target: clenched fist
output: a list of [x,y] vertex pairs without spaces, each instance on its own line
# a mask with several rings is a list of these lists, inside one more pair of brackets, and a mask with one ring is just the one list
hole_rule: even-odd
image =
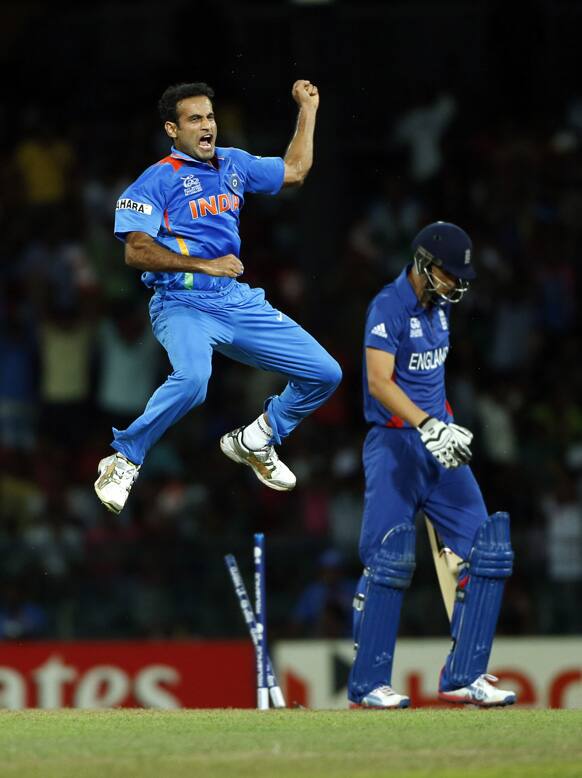
[[319,103],[319,97],[318,88],[309,81],[307,80],[298,80],[293,84],[292,91],[292,96],[296,103],[301,107],[310,107],[317,110]]

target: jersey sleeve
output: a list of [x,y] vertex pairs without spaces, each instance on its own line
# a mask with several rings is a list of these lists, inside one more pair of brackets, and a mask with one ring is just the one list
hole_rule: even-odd
[[381,305],[378,300],[374,300],[370,306],[367,315],[364,342],[365,347],[378,349],[392,354],[396,354],[404,329],[405,318],[401,310],[391,311],[385,302]]
[[252,193],[260,193],[274,195],[278,193],[283,185],[284,175],[284,162],[282,158],[278,157],[267,157],[255,156],[239,149],[236,149],[237,160],[245,169],[245,191]]
[[146,171],[122,193],[116,204],[114,234],[120,240],[125,241],[127,233],[134,231],[144,232],[155,238],[158,234],[166,207],[167,200],[166,189],[167,173],[165,165],[156,165]]

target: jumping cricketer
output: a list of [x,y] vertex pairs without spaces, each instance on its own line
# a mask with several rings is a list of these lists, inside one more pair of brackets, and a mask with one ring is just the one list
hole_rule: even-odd
[[292,86],[292,95],[299,108],[296,129],[284,158],[254,156],[240,149],[216,147],[217,127],[212,101],[215,92],[205,83],[181,84],[167,88],[158,104],[165,131],[173,143],[170,154],[147,169],[117,200],[114,235],[125,242],[125,263],[142,271],[142,282],[153,291],[149,307],[154,335],[168,353],[173,372],[151,397],[143,413],[125,430],[113,429],[113,453],[99,461],[95,490],[102,503],[113,513],[121,512],[147,452],[168,428],[205,399],[214,350],[245,364],[287,375],[290,381],[280,395],[267,398],[259,418],[224,435],[219,443],[226,457],[251,467],[260,481],[274,490],[290,490],[296,485],[295,475],[277,456],[275,448],[303,419],[327,400],[342,379],[339,365],[302,327],[266,302],[264,291],[238,281],[244,270],[240,255],[239,217],[246,193],[277,194],[283,186],[301,185],[313,162],[313,140],[319,99],[318,88],[307,80],[298,80]]
[[354,599],[354,630],[355,656],[347,691],[352,707],[395,708],[408,707],[410,699],[391,688],[392,665],[402,601],[415,569],[415,516],[421,509],[433,523],[444,543],[464,561],[459,575],[451,626],[453,644],[439,678],[439,698],[452,703],[468,703],[484,706],[504,706],[515,702],[515,694],[494,687],[495,677],[486,673],[506,579],[511,574],[513,561],[508,513],[498,512],[489,516],[480,490],[470,468],[472,432],[456,424],[445,394],[445,362],[449,348],[450,307],[464,296],[475,273],[472,264],[472,244],[467,234],[454,224],[439,222],[424,227],[413,241],[413,259],[396,280],[384,287],[370,303],[365,326],[364,411],[369,427],[363,450],[366,488],[359,552],[365,568]]

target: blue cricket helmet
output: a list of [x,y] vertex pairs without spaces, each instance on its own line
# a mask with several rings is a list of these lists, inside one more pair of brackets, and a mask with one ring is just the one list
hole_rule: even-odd
[[422,266],[426,267],[432,263],[448,272],[457,278],[467,282],[477,277],[472,264],[472,242],[466,232],[456,225],[448,222],[438,221],[425,227],[417,234],[412,243],[415,260]]

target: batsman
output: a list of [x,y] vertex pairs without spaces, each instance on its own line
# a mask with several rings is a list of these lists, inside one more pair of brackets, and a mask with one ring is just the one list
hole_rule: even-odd
[[365,328],[363,384],[365,418],[369,425],[363,452],[366,488],[359,552],[365,567],[354,598],[354,629],[355,657],[349,680],[348,695],[352,707],[407,708],[411,700],[391,687],[393,659],[403,597],[411,582],[415,566],[415,516],[422,510],[434,525],[443,543],[462,559],[451,622],[452,646],[439,677],[438,698],[451,703],[498,707],[515,703],[515,694],[493,686],[497,678],[486,673],[506,579],[511,575],[514,554],[511,547],[509,514],[502,512],[488,514],[479,486],[470,468],[472,432],[454,423],[453,414],[445,394],[445,362],[449,348],[450,308],[463,298],[476,274],[472,264],[472,243],[465,231],[452,223],[436,222],[422,229],[412,243],[412,262],[374,297],[368,309]]

